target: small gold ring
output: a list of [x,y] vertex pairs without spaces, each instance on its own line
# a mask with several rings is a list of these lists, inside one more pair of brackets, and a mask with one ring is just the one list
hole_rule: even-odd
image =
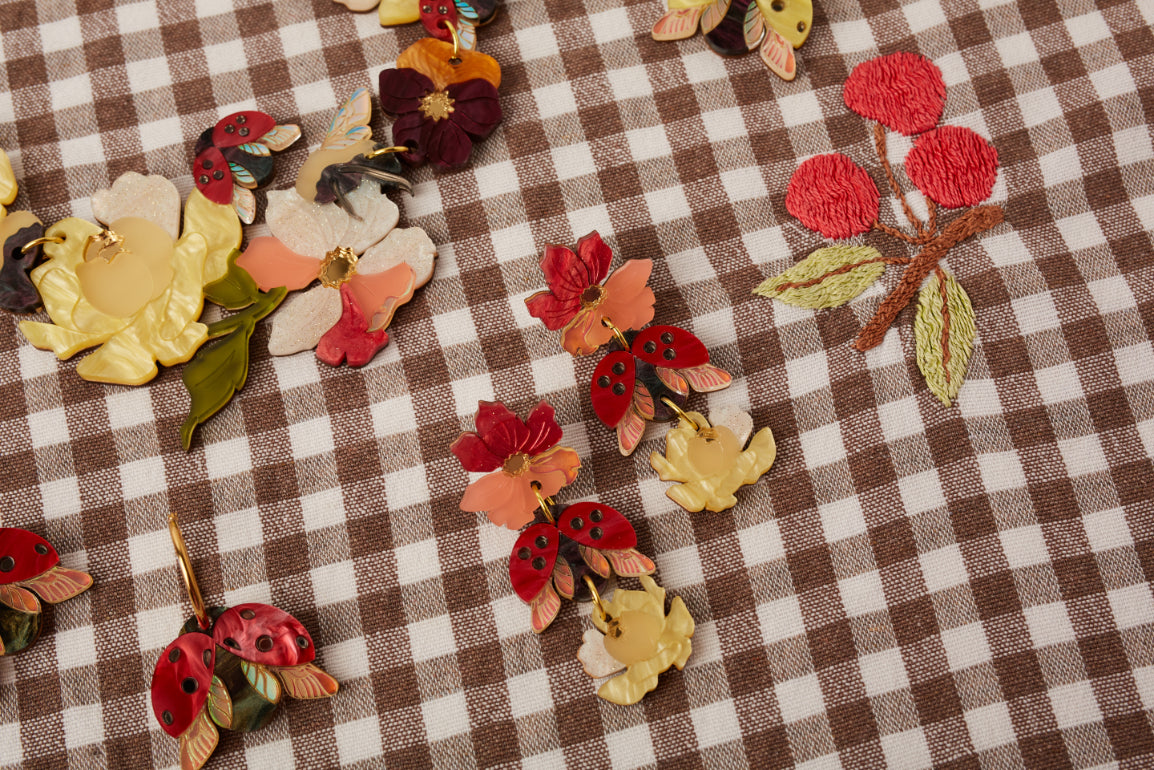
[[191,561],[175,512],[170,512],[169,519],[169,529],[180,568],[181,573],[187,589],[194,613],[201,628],[207,631],[211,624],[207,610],[192,567]]
[[21,249],[21,254],[26,254],[35,247],[50,243],[60,244],[64,242],[64,238],[57,236],[43,236],[28,242]]
[[694,428],[699,430],[703,428],[696,420],[673,401],[665,396],[663,396],[659,399],[676,414],[680,419],[685,421],[694,426]]
[[449,31],[453,41],[453,51],[449,61],[450,64],[459,64],[460,60],[458,55],[460,48],[460,39],[455,26],[447,22],[447,20],[441,20],[441,24]]
[[541,493],[541,486],[539,482],[533,481],[530,485],[539,503],[539,505],[550,524],[555,523],[555,519],[551,511],[551,506],[552,502],[550,498],[544,497]]
[[390,146],[392,147],[387,147],[375,149],[368,153],[364,156],[366,160],[370,160],[385,154],[410,152],[410,148],[406,146]]
[[608,317],[602,317],[601,324],[605,327],[610,329],[616,339],[625,350],[629,350],[630,346],[623,333]]
[[603,606],[601,598],[591,577],[586,573],[584,580],[591,593],[593,604],[599,618],[603,622],[607,622],[608,616]]

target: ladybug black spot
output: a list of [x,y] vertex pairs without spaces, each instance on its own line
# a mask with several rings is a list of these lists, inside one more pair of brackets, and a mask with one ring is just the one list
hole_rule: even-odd
[[168,658],[170,662],[176,662],[180,658],[181,654],[181,650],[178,648],[174,648],[169,652]]
[[667,331],[662,334],[660,338],[663,343],[667,345],[672,344],[674,340],[674,336],[671,332]]
[[594,509],[590,514],[590,519],[594,522],[598,522],[602,521],[603,517],[603,512],[599,509]]
[[519,559],[524,560],[528,560],[531,555],[531,550],[527,547],[523,547],[518,550],[517,555]]
[[199,183],[203,185],[207,185],[210,180],[208,175],[204,174],[201,174],[198,179]]
[[206,667],[212,667],[212,649],[206,649],[203,653],[203,660]]
[[603,535],[603,530],[599,527],[594,527],[590,532],[590,536],[593,540],[597,540],[601,539]]
[[543,549],[547,547],[549,543],[549,541],[547,537],[543,535],[536,537],[535,544],[538,549]]
[[255,613],[252,609],[247,609],[239,613],[242,619],[250,620],[255,617]]
[[236,116],[235,121],[238,124],[243,124],[247,122],[247,117],[242,114]]
[[34,548],[37,554],[46,555],[50,552],[47,546],[41,543],[42,544],[36,544]]
[[299,634],[296,641],[298,646],[302,649],[307,649],[310,643],[307,637]]
[[613,365],[612,369],[613,373],[619,376],[624,374],[626,369],[624,362],[618,361]]
[[199,688],[199,683],[194,677],[185,677],[181,683],[181,689],[187,694],[194,694]]
[[211,170],[213,167],[213,161],[208,159],[203,161],[202,166],[205,170]]
[[663,351],[662,357],[668,361],[672,361],[676,356],[676,352],[673,348],[668,348]]
[[607,388],[611,384],[611,380],[607,375],[603,375],[599,377],[598,382],[599,387],[603,388]]
[[218,181],[224,178],[224,171],[218,169],[213,172],[213,178]]
[[620,382],[613,386],[613,391],[616,395],[621,396],[625,396],[625,383]]
[[234,638],[229,637],[224,640],[224,645],[231,648],[236,649],[240,648],[238,644]]
[[573,530],[578,530],[582,529],[584,525],[584,521],[579,517],[573,517],[570,522],[570,525]]
[[262,652],[269,652],[273,647],[273,641],[269,635],[263,635],[257,638],[256,645],[257,649]]
[[235,133],[236,129],[235,126],[230,124],[224,127],[225,133],[231,134]]
[[650,340],[644,344],[644,351],[649,354],[655,353],[656,349],[656,341]]
[[239,129],[239,135],[242,136],[246,137],[250,134],[250,129],[246,127]]
[[174,721],[174,716],[169,710],[163,711],[161,716],[162,720],[166,726],[172,725]]
[[0,559],[0,572],[6,573],[12,571],[15,566],[15,559],[9,555]]
[[542,570],[546,565],[546,560],[542,557],[538,557],[533,560],[531,566],[536,570]]

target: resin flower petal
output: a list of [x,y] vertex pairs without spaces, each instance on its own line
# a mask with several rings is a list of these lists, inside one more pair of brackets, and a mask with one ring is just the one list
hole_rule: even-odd
[[307,286],[317,278],[321,260],[317,258],[301,255],[291,250],[275,238],[265,236],[252,239],[243,253],[237,257],[236,264],[248,272],[261,290],[266,292],[273,288],[283,286],[290,291],[298,290]]
[[267,350],[273,355],[290,355],[294,353],[315,348],[322,336],[340,320],[343,311],[339,290],[321,285],[288,299],[273,317]]

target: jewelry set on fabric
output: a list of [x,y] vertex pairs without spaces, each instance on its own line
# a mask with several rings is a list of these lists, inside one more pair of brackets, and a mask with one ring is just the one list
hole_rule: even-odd
[[[268,346],[274,356],[312,350],[327,365],[365,366],[388,342],[387,328],[397,312],[434,274],[437,247],[421,228],[396,228],[400,212],[385,190],[412,191],[401,164],[459,167],[501,121],[499,64],[476,49],[476,28],[494,17],[495,0],[379,0],[382,25],[421,21],[432,36],[414,42],[380,78],[380,105],[392,119],[392,145],[374,142],[369,125],[373,98],[365,88],[352,93],[298,173],[294,189],[268,192],[265,216],[272,236],[254,238],[242,252],[242,224],[255,221],[255,189],[273,178],[273,153],[290,147],[302,132],[256,110],[230,114],[201,135],[194,149],[194,189],[182,207],[176,187],[163,177],[126,173],[91,199],[96,224],[70,217],[46,229],[32,213],[0,211],[0,307],[23,314],[43,306],[52,322],[21,321],[20,329],[32,344],[65,358],[96,347],[76,368],[82,379],[128,385],[146,384],[162,365],[180,365],[191,408],[180,435],[187,451],[197,427],[226,405],[247,378],[250,341],[257,323],[274,312]],[[952,246],[1003,221],[1000,207],[978,205],[938,230],[936,207],[972,207],[991,196],[998,153],[972,130],[950,126],[938,127],[946,90],[939,69],[921,56],[897,52],[856,67],[845,86],[846,105],[874,121],[876,149],[887,179],[915,231],[912,235],[880,222],[878,190],[868,174],[843,154],[818,155],[802,164],[789,183],[785,207],[808,228],[834,239],[876,230],[922,249],[915,257],[885,257],[869,245],[823,247],[754,292],[811,309],[843,305],[881,277],[887,264],[909,265],[901,281],[857,340],[861,351],[874,346],[928,276],[915,321],[917,360],[931,391],[948,406],[961,385],[974,340],[973,308],[957,281],[937,264]],[[480,402],[474,426],[450,447],[466,472],[486,474],[467,485],[459,507],[519,533],[508,562],[511,587],[530,607],[530,626],[540,634],[557,618],[563,599],[593,602],[592,624],[576,654],[603,699],[622,705],[637,703],[672,665],[681,670],[691,654],[694,621],[680,597],[667,599],[626,515],[599,501],[558,504],[556,496],[576,479],[581,461],[566,445],[552,407],[542,400],[524,421],[500,402]],[[528,312],[560,335],[561,347],[577,357],[602,352],[588,387],[593,410],[627,457],[637,448],[649,422],[677,421],[650,460],[672,499],[690,513],[730,509],[740,486],[756,483],[776,459],[773,433],[733,406],[705,415],[688,409],[691,393],[725,390],[732,380],[695,335],[677,326],[655,325],[651,259],[628,259],[610,273],[613,253],[595,231],[569,247],[548,244],[540,264],[548,288],[526,299]],[[266,604],[206,608],[174,513],[168,524],[194,614],[157,661],[152,683],[153,710],[164,731],[180,740],[182,769],[200,769],[218,744],[218,728],[250,732],[268,723],[282,697],[323,698],[337,693],[338,682],[315,665],[313,638],[295,617]],[[791,50],[805,42],[813,16],[809,0],[674,0],[652,32],[656,40],[689,38],[699,26],[717,52],[734,55],[759,46],[767,66],[787,80],[797,71]],[[53,547],[32,532],[0,528],[0,654],[16,653],[33,643],[42,629],[39,598],[55,604],[91,587],[90,575],[63,568]],[[910,179],[927,196],[928,223],[914,215],[887,160],[884,126],[917,138],[904,164]],[[0,204],[14,201],[17,186],[7,156],[0,152]],[[618,589],[606,599],[612,576],[639,578],[642,591]],[[205,299],[232,313],[208,324],[199,322]],[[370,10],[378,0],[337,0],[355,10]]]

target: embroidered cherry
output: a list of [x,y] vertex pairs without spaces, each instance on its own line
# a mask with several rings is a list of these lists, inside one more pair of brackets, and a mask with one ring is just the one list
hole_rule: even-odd
[[906,52],[898,52],[867,61],[854,68],[844,86],[844,100],[847,107],[862,116],[876,121],[891,129],[908,136],[926,131],[936,126],[942,114],[946,96],[946,89],[940,70],[929,60],[919,55]]
[[0,528],[0,655],[10,655],[22,651],[36,641],[42,629],[42,610],[38,596],[45,601],[55,604],[77,596],[92,585],[92,578],[87,573],[60,567],[58,553],[48,541],[32,532],[15,528]]
[[787,210],[809,229],[819,232],[827,238],[849,238],[869,231],[877,221],[879,210],[879,196],[876,186],[868,173],[843,154],[824,154],[808,159],[795,171],[788,184],[785,202]]
[[969,128],[946,125],[920,135],[905,159],[906,172],[910,179],[924,195],[946,208],[957,208],[974,206],[990,197],[996,179],[998,164],[998,153],[990,143]]

